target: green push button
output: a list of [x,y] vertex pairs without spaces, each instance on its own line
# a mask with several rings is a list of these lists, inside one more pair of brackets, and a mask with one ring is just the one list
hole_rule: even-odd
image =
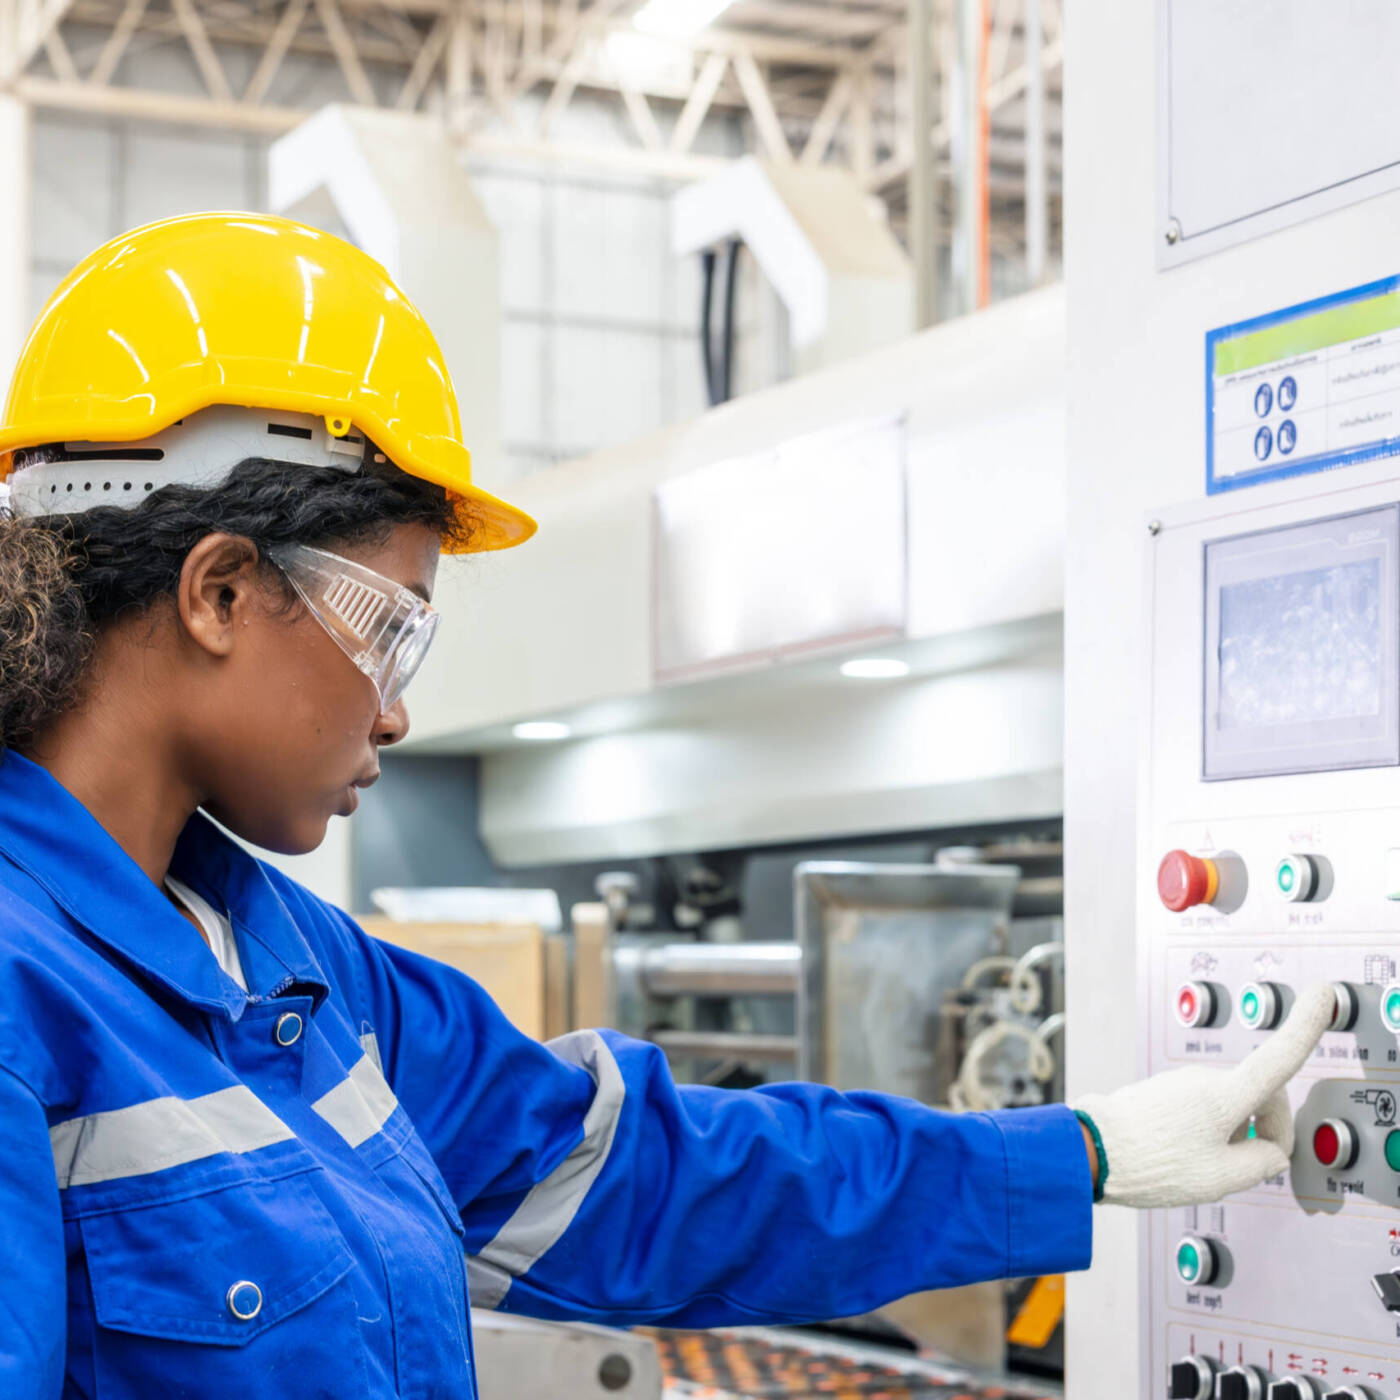
[[1291,892],[1296,882],[1296,871],[1292,863],[1287,861],[1280,863],[1277,872],[1277,880],[1280,890],[1286,894]]
[[[1176,1257],[1177,1271],[1182,1280],[1189,1284],[1196,1282],[1201,1272],[1201,1261],[1199,1251],[1193,1243],[1187,1241],[1180,1244]],[[1400,1131],[1393,1135],[1400,1139]]]
[[1400,986],[1390,986],[1384,993],[1382,999],[1382,1015],[1388,1029],[1395,1033],[1400,1035]]
[[1392,1130],[1387,1136],[1384,1147],[1384,1153],[1387,1164],[1393,1171],[1400,1173],[1400,1130]]
[[1257,993],[1250,991],[1243,996],[1241,1003],[1241,1013],[1246,1024],[1252,1026],[1256,1025],[1260,1017],[1260,1001]]

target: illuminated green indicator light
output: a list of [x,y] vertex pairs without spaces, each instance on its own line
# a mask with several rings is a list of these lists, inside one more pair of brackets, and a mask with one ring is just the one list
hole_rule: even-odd
[[1242,997],[1241,1008],[1242,1016],[1247,1024],[1252,1026],[1258,1022],[1261,1010],[1260,999],[1257,993],[1252,991],[1247,993]]
[[1291,892],[1295,883],[1296,875],[1293,865],[1288,862],[1280,864],[1277,873],[1277,881],[1280,889],[1285,893]]
[[[1189,1242],[1183,1242],[1178,1249],[1176,1259],[1178,1273],[1182,1280],[1188,1284],[1193,1283],[1199,1278],[1201,1270],[1201,1260],[1197,1248]],[[1391,1136],[1400,1137],[1400,1132]]]
[[1387,1164],[1393,1171],[1400,1172],[1400,1130],[1392,1130],[1387,1136],[1384,1147],[1384,1153]]
[[1384,1009],[1384,1017],[1390,1029],[1400,1032],[1400,988],[1393,989],[1386,995]]

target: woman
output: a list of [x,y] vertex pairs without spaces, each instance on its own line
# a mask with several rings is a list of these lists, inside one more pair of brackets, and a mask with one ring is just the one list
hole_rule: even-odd
[[[738,1094],[674,1084],[657,1050],[609,1032],[580,1032],[546,1048],[516,1033],[474,983],[446,968],[366,937],[350,919],[248,854],[219,828],[283,853],[310,851],[378,774],[379,751],[408,732],[402,695],[433,633],[431,598],[438,552],[502,548],[528,538],[533,522],[472,486],[449,377],[428,328],[374,262],[327,234],[261,215],[206,215],[129,233],[80,264],[41,314],[16,372],[0,442],[12,513],[0,519],[0,1153],[0,1201],[9,1265],[0,1277],[0,1393],[9,1396],[464,1396],[474,1394],[467,1301],[545,1316],[700,1325],[852,1315],[912,1290],[1087,1266],[1094,1196],[1139,1205],[1213,1199],[1285,1169],[1293,1131],[1282,1086],[1315,1045],[1332,1007],[1325,990],[1303,997],[1288,1028],[1236,1071],[1186,1071],[1080,1106],[953,1118],[906,1100],[792,1084]],[[1235,1141],[1257,1113],[1258,1140]]]

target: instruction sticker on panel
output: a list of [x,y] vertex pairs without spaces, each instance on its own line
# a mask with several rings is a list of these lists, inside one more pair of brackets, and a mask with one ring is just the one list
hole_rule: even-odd
[[1400,454],[1400,276],[1211,331],[1206,336],[1207,426],[1207,494]]

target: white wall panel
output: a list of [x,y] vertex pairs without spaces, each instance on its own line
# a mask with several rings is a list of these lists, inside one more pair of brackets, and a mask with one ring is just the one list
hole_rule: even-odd
[[671,338],[665,351],[668,361],[669,397],[665,406],[667,420],[672,422],[681,421],[697,416],[707,408],[701,351],[698,332]]
[[583,450],[614,446],[645,435],[662,427],[662,379],[666,363],[655,334],[572,326],[560,326],[556,341],[553,404],[558,442],[564,445],[575,444]]
[[[31,231],[21,214],[0,247],[0,379],[7,379],[12,365],[18,357],[27,327],[27,300],[30,293]],[[16,207],[22,212],[31,204],[30,189],[32,182],[32,114],[27,105],[7,96],[0,99],[0,181]]]
[[246,209],[255,207],[258,199],[256,168],[261,150],[244,138],[190,134],[157,130],[134,130],[125,141],[125,172],[122,220],[128,226],[203,210]]
[[42,117],[35,121],[33,135],[32,222],[34,260],[46,270],[53,268],[55,276],[43,279],[49,291],[58,278],[60,268],[67,268],[111,235],[118,152],[117,133],[97,122]]
[[545,210],[549,187],[539,178],[497,172],[472,166],[473,186],[500,235],[500,267],[502,304],[507,315],[513,311],[539,313],[549,306],[549,290],[546,279]]
[[545,401],[545,386],[542,368],[551,337],[548,327],[537,321],[513,320],[507,317],[502,324],[501,371],[502,406],[501,427],[503,441],[508,445],[542,444],[551,439],[550,420]]

